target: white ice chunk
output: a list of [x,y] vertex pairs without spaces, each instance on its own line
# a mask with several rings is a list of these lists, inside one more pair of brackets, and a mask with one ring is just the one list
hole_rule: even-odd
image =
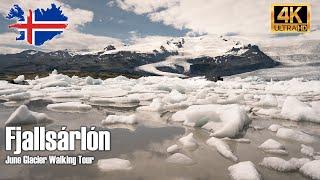
[[133,124],[137,123],[136,117],[133,113],[132,115],[127,116],[109,115],[108,115],[104,121],[103,119],[101,123],[104,125],[107,124],[115,124],[119,123],[126,124]]
[[269,150],[264,150],[264,152],[272,154],[284,155],[288,155],[289,154],[288,151],[281,149],[267,149]]
[[71,91],[69,92],[57,92],[49,94],[51,97],[56,98],[79,98],[83,97],[83,94],[78,91]]
[[228,159],[233,160],[231,161],[237,162],[238,160],[238,159],[233,153],[230,148],[228,144],[222,140],[214,137],[209,138],[206,142],[209,146],[211,146],[215,147],[220,154]]
[[276,107],[278,106],[278,102],[276,97],[270,94],[266,94],[268,95],[263,96],[258,103],[259,106],[268,107]]
[[244,102],[245,101],[244,99],[244,95],[242,94],[239,95],[235,94],[230,94],[226,100],[218,100],[217,103],[220,104],[240,104]]
[[92,109],[92,106],[90,105],[84,104],[80,102],[64,102],[66,103],[61,103],[51,104],[47,105],[47,109],[49,110],[61,112],[84,112],[88,111]]
[[110,171],[127,170],[131,170],[132,168],[130,161],[123,159],[115,158],[111,158],[109,159],[102,159],[98,160],[97,164],[98,168],[102,171],[106,171],[106,172]]
[[235,139],[227,137],[221,139],[223,140],[232,141],[240,143],[251,143],[251,140],[250,139],[242,138]]
[[20,83],[24,81],[25,80],[25,76],[24,75],[20,75],[12,81],[16,82],[14,83]]
[[265,157],[260,164],[261,165],[268,168],[282,172],[286,172],[295,171],[297,170],[306,163],[310,161],[309,159],[305,158],[301,158],[299,159],[295,158],[291,158],[291,159],[287,161],[281,158],[277,157]]
[[277,124],[273,124],[269,126],[268,130],[272,131],[273,132],[277,132],[279,128],[282,128],[282,126]]
[[300,169],[300,172],[304,175],[313,179],[317,179],[319,180],[320,178],[320,160],[315,160],[304,164]]
[[240,162],[231,166],[228,167],[228,170],[232,178],[232,179],[237,180],[259,180],[261,179],[261,175],[259,173],[256,169],[255,165],[250,161],[243,161],[245,162]]
[[196,141],[193,136],[193,133],[191,133],[179,139],[179,142],[181,142],[184,148],[191,149],[196,149],[198,145]]
[[58,72],[55,68],[51,73],[50,75],[58,75]]
[[178,152],[180,148],[179,148],[177,144],[175,144],[173,145],[169,147],[168,147],[166,151],[169,153],[174,153]]
[[166,159],[166,162],[175,164],[186,165],[190,165],[194,164],[194,161],[189,157],[181,153],[176,153],[170,156]]
[[17,93],[23,92],[23,90],[21,89],[2,89],[4,90],[0,90],[0,96],[3,95],[7,95]]
[[102,98],[94,97],[92,98],[90,98],[90,102],[95,104],[99,104],[104,105],[102,104],[118,103],[137,103],[141,102],[139,100],[135,98],[121,97],[106,98]]
[[163,111],[164,109],[164,105],[161,99],[159,98],[155,98],[149,106],[142,106],[136,109],[139,111],[151,111],[156,112]]
[[282,108],[281,113],[281,114],[284,118],[289,119],[295,121],[309,121],[313,122],[320,123],[320,113],[316,110],[304,103],[300,101],[294,97],[289,96],[285,101]]
[[54,81],[48,82],[41,86],[44,88],[47,87],[66,87],[71,85],[68,83],[68,82],[60,80],[58,80]]
[[43,113],[41,113],[30,111],[26,105],[22,105],[19,107],[13,112],[5,123],[7,125],[12,125],[29,124],[33,124],[44,123],[50,121],[47,115]]
[[296,141],[301,142],[308,143],[312,143],[317,141],[317,139],[315,137],[298,130],[295,130],[287,128],[279,128],[277,132],[276,136],[284,139]]
[[186,100],[187,99],[187,95],[183,94],[182,94],[178,91],[174,89],[175,90],[172,90],[168,96],[164,98],[164,102],[174,103],[178,103]]
[[87,77],[86,77],[85,81],[87,85],[98,85],[102,84],[103,81],[100,79],[95,79],[89,76]]
[[12,94],[6,96],[6,98],[10,101],[19,101],[28,99],[32,96],[31,95],[29,92],[22,92],[18,93]]
[[245,110],[238,105],[217,105],[211,104],[213,105],[197,105],[191,106],[185,110],[179,111],[172,115],[172,121],[184,121],[184,125],[191,126],[202,126],[209,121],[218,122],[212,125],[217,125],[221,127],[221,128],[215,130],[213,135],[217,137],[233,137],[239,134],[243,130],[244,126],[251,122],[247,115]]
[[260,149],[267,150],[278,150],[276,149],[281,150],[281,149],[283,150],[285,149],[284,145],[283,145],[277,141],[272,139],[269,139],[267,140],[259,146]]
[[311,105],[313,109],[317,111],[317,113],[320,113],[320,101],[313,101],[315,102],[311,102],[310,105]]
[[124,96],[128,94],[128,91],[118,88],[106,89],[108,88],[102,87],[98,85],[97,87],[95,86],[91,87],[89,86],[85,86],[82,90],[83,93],[90,96],[95,97],[103,97],[107,98],[116,97]]
[[259,115],[263,115],[267,116],[276,117],[280,114],[280,110],[271,108],[269,109],[259,109],[258,111],[254,112]]
[[300,152],[305,155],[310,156],[312,157],[314,154],[314,149],[310,146],[308,146],[303,144],[302,143]]

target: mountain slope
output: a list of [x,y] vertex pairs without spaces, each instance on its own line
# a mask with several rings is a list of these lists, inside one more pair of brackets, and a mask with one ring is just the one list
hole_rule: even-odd
[[36,72],[41,72],[45,73],[57,69],[61,72],[81,72],[112,73],[116,74],[144,76],[147,75],[163,75],[184,77],[189,76],[200,76],[204,75],[215,76],[225,76],[250,71],[257,69],[274,67],[279,64],[265,54],[256,46],[244,43],[239,40],[224,38],[226,37],[206,36],[200,37],[174,38],[167,40],[157,40],[146,42],[137,43],[130,46],[117,47],[109,46],[100,51],[92,52],[81,52],[63,51],[45,52],[30,50],[15,54],[0,55],[0,71],[4,74],[18,74]]

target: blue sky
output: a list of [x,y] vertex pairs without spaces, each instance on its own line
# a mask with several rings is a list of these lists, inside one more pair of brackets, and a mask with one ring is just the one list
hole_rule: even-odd
[[187,30],[177,30],[171,26],[167,26],[159,22],[151,22],[149,18],[145,15],[138,15],[132,12],[124,11],[115,5],[111,6],[106,4],[111,1],[101,0],[95,0],[93,4],[92,1],[84,0],[76,0],[78,1],[70,0],[61,0],[64,2],[74,8],[79,8],[89,10],[94,12],[94,17],[93,21],[86,25],[85,27],[81,28],[81,32],[90,33],[97,35],[109,36],[125,40],[129,39],[132,35],[133,32],[137,33],[141,36],[153,35],[168,36],[184,36]]
[[[125,42],[129,40],[133,35],[144,36],[156,35],[163,36],[184,36],[188,30],[180,30],[176,29],[171,26],[165,25],[160,22],[151,22],[149,18],[145,15],[138,15],[132,12],[126,11],[121,9],[117,6],[115,4],[111,7],[107,5],[110,0],[96,0],[92,1],[84,0],[62,0],[60,1],[70,6],[73,8],[77,8],[87,10],[94,12],[93,20],[85,25],[79,29],[80,32],[103,36],[112,37],[120,39]],[[9,32],[8,26],[12,21],[7,20],[4,16],[0,16],[0,33]]]

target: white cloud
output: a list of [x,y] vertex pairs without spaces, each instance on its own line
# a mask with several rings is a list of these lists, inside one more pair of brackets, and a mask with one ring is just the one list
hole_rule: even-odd
[[125,10],[132,11],[136,13],[137,14],[141,14],[154,12],[160,9],[161,8],[166,8],[174,6],[180,1],[176,0],[149,0],[151,1],[143,0],[117,0],[117,3],[119,7]]
[[122,42],[118,39],[104,36],[99,36],[90,34],[86,34],[68,30],[61,34],[61,37],[52,40],[45,43],[43,47],[43,48],[55,50],[64,49],[68,49],[81,50],[85,49],[96,50],[100,50],[107,46],[111,44],[116,46],[117,47],[121,46]]
[[[156,1],[134,0],[117,0],[118,6],[124,10],[131,11],[137,14],[146,14],[152,21],[163,22],[164,24],[172,26],[178,29],[187,28],[197,33],[222,34],[231,33],[229,32],[238,33],[244,35],[253,35],[268,36],[272,35],[270,31],[270,8],[272,3],[281,2],[302,2],[297,0],[252,0],[202,0],[174,0]],[[309,1],[304,1],[311,3],[312,13],[312,29],[316,29],[319,28],[320,22],[320,0],[311,0]]]
[[[83,9],[73,8],[66,4],[55,0],[27,0],[9,0],[4,3],[0,3],[0,13],[4,16],[6,16],[10,8],[15,4],[17,4],[25,10],[26,13],[28,9],[44,8],[43,9],[50,7],[53,2],[62,9],[64,14],[68,17],[68,26],[66,31],[59,36],[41,46],[41,49],[49,50],[68,49],[101,49],[109,44],[115,44],[120,45],[121,41],[117,39],[103,36],[98,36],[79,32],[79,29],[85,25],[93,20],[94,14],[92,11],[85,10]],[[1,48],[0,53],[6,52],[3,49],[10,49],[10,45],[11,46],[23,45],[28,46],[28,44],[24,41],[15,41],[15,37],[19,35],[16,31],[15,33],[6,33],[0,34],[1,40],[0,45],[7,48]],[[15,51],[20,48],[18,47],[13,50]],[[22,46],[21,47],[20,51],[24,49]],[[35,47],[30,46],[31,49]]]

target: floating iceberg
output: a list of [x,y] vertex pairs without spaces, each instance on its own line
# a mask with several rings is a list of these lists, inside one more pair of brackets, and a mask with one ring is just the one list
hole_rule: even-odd
[[272,139],[269,139],[267,140],[258,147],[259,148],[268,153],[281,154],[288,154],[288,153],[285,149],[284,145],[283,145],[277,141],[276,141]]
[[270,94],[266,94],[268,95],[263,96],[257,104],[260,106],[267,107],[276,107],[278,106],[278,102],[276,97]]
[[212,137],[205,142],[210,146],[214,146],[220,154],[228,159],[233,160],[231,161],[237,162],[238,160],[238,159],[233,153],[230,148],[228,144],[222,140],[214,137]]
[[245,99],[244,100],[244,95],[242,94],[238,95],[234,94],[230,94],[227,99],[223,100],[218,100],[217,103],[220,104],[240,104],[244,103]]
[[228,170],[232,179],[237,180],[260,180],[261,178],[261,176],[257,170],[254,164],[250,161],[243,161],[245,162],[240,162],[231,166],[228,167]]
[[36,124],[43,123],[51,121],[50,120],[46,114],[30,111],[26,105],[22,105],[16,109],[10,116],[9,119],[4,123],[7,125],[15,125],[32,124]]
[[172,115],[172,121],[184,121],[183,125],[194,126],[204,125],[207,122],[211,121],[216,122],[215,124],[219,126],[219,128],[215,128],[213,135],[217,137],[235,137],[243,130],[245,126],[251,122],[247,115],[245,110],[238,105],[195,105],[191,106],[185,110],[179,111]]
[[282,108],[281,113],[281,114],[284,118],[289,119],[295,121],[309,121],[313,122],[320,123],[320,114],[317,110],[302,102],[298,100],[294,97],[289,96],[285,101]]
[[295,158],[291,158],[291,159],[287,161],[281,158],[277,157],[265,157],[260,164],[261,165],[268,168],[278,171],[283,172],[289,172],[298,170],[298,169],[306,163],[310,161],[309,159],[305,158],[301,158],[299,159]]
[[83,96],[83,94],[81,92],[77,91],[72,91],[68,92],[57,92],[49,94],[51,97],[56,98],[82,98]]
[[13,82],[18,84],[21,83],[25,80],[25,76],[24,75],[20,75],[12,81],[15,81]]
[[240,143],[251,143],[251,140],[250,139],[242,138],[235,139],[227,137],[221,139],[223,140],[232,141]]
[[313,157],[314,153],[314,149],[310,146],[307,146],[303,144],[302,143],[300,152],[305,155]]
[[315,137],[298,130],[295,130],[287,128],[279,128],[277,132],[276,136],[284,139],[296,141],[301,142],[308,143],[312,143],[317,141],[317,138]]
[[105,98],[101,98],[93,97],[94,98],[90,98],[90,103],[101,105],[113,103],[138,103],[140,102],[139,99],[134,98],[122,97]]
[[172,90],[168,96],[164,98],[164,101],[166,102],[173,103],[171,104],[175,103],[179,103],[186,100],[187,99],[187,95],[183,94],[182,94],[178,91],[174,89],[175,90]]
[[179,145],[174,144],[174,145],[168,147],[166,151],[169,153],[175,153],[179,151],[181,149],[177,146]]
[[300,168],[300,172],[304,175],[311,178],[311,179],[315,179],[319,180],[320,178],[320,160],[313,160],[315,161],[311,161],[306,163]]
[[52,104],[47,105],[47,109],[49,110],[61,112],[86,112],[92,109],[91,105],[84,104],[80,102],[68,102],[64,103],[60,103]]
[[131,170],[132,168],[130,161],[122,159],[116,158],[111,158],[109,159],[102,159],[98,160],[97,164],[98,168],[102,171],[107,171],[105,172],[112,171],[127,170]]
[[108,115],[104,121],[103,119],[101,123],[104,125],[109,124],[115,124],[119,123],[126,124],[133,124],[137,123],[136,117],[133,113],[133,115],[125,116],[121,115],[123,116],[113,115]]
[[31,94],[28,92],[21,92],[19,93],[11,94],[6,96],[6,98],[10,101],[20,101],[24,100],[29,99],[31,98]]
[[71,85],[68,83],[68,82],[60,80],[55,80],[57,81],[53,81],[43,84],[42,88],[43,86],[43,88],[50,87],[66,87]]
[[161,99],[160,98],[157,98],[153,99],[153,100],[149,106],[142,106],[136,109],[139,111],[147,111],[156,112],[160,112],[164,110],[164,105]]
[[85,81],[87,85],[98,85],[102,84],[103,81],[100,79],[95,79],[89,76],[87,77],[86,77]]
[[285,149],[284,145],[283,145],[277,141],[276,141],[272,139],[269,139],[267,140],[258,147],[261,149],[267,150],[274,149]]
[[273,132],[277,132],[279,128],[282,128],[282,126],[277,124],[273,124],[269,126],[268,130],[272,131]]
[[14,88],[15,89],[6,89],[0,90],[0,96],[3,95],[8,95],[16,93],[20,93],[24,91],[22,89],[18,89]]
[[198,145],[196,141],[193,136],[193,133],[191,133],[186,136],[179,139],[179,142],[181,142],[184,148],[191,149],[192,149],[192,150],[197,148]]

